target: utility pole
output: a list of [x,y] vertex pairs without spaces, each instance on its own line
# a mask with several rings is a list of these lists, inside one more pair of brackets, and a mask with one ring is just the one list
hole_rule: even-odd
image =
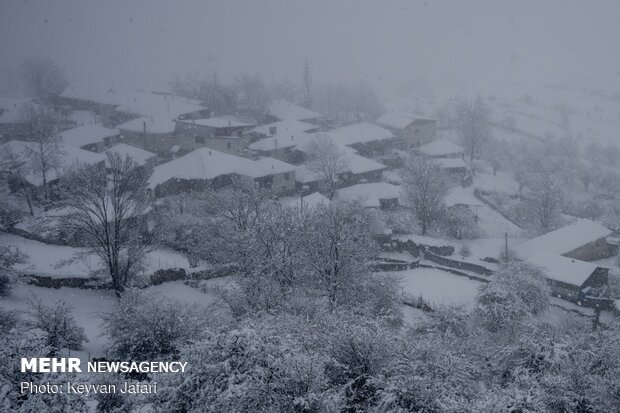
[[505,260],[508,261],[508,234],[506,231],[505,236]]

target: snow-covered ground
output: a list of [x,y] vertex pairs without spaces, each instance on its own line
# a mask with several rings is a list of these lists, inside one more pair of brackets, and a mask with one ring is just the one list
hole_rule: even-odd
[[[73,257],[81,249],[67,246],[60,246],[47,244],[25,238],[12,234],[0,234],[0,244],[7,244],[15,246],[22,252],[29,256],[29,262],[15,266],[18,271],[59,278],[80,277],[88,277],[92,269],[97,268],[100,261],[94,254],[67,265],[57,266],[63,262]],[[183,254],[166,248],[160,248],[147,254],[145,261],[147,274],[163,268],[190,268],[189,262]]]
[[401,278],[401,285],[404,293],[417,297],[421,296],[425,300],[435,305],[456,306],[464,306],[470,309],[474,304],[480,282],[472,280],[462,276],[458,276],[441,270],[428,268],[417,268],[397,273]]
[[[105,351],[106,339],[101,334],[101,321],[100,314],[111,312],[116,304],[116,297],[114,292],[106,290],[93,290],[70,288],[53,289],[24,284],[17,284],[8,297],[0,297],[0,307],[10,310],[16,310],[21,317],[25,317],[29,307],[29,301],[39,300],[46,305],[52,305],[60,301],[64,301],[73,307],[73,313],[78,325],[84,328],[87,337],[89,341],[84,344],[82,352],[87,357],[88,352],[93,356],[103,355]],[[144,289],[185,305],[193,305],[206,310],[216,300],[212,294],[204,293],[181,282],[171,282]]]

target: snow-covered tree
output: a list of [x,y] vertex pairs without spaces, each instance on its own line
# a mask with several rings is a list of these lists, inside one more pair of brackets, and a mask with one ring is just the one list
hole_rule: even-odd
[[157,359],[176,356],[183,345],[200,336],[203,322],[195,310],[179,303],[173,302],[153,294],[129,290],[119,301],[119,305],[115,307],[111,313],[106,313],[101,315],[103,322],[103,332],[109,339],[109,351],[117,357],[136,360],[144,360]]
[[469,155],[472,161],[479,155],[490,136],[490,110],[479,95],[475,100],[462,100],[456,104],[456,109],[457,119],[456,128],[461,141]]
[[60,95],[69,83],[65,76],[64,71],[51,59],[47,57],[30,57],[23,60],[21,66],[21,76],[25,87],[26,93],[30,96],[35,97],[44,102],[49,101]]
[[448,186],[448,181],[446,176],[442,169],[430,159],[420,156],[411,156],[406,162],[404,167],[401,172],[403,183],[402,187],[405,195],[409,201],[412,207],[421,229],[423,236],[430,229],[432,225],[438,221],[442,215],[444,209],[443,200],[447,192]]
[[17,264],[25,264],[28,260],[28,256],[20,251],[17,247],[10,245],[0,244],[0,296],[5,296],[10,294],[12,283],[14,280],[15,272],[13,267]]
[[55,355],[64,348],[75,350],[81,350],[83,341],[87,341],[83,328],[77,325],[73,315],[73,307],[63,301],[59,301],[52,305],[45,305],[39,300],[34,300],[30,302],[28,326],[33,329],[43,332],[45,339],[45,344],[50,350],[51,354]]
[[151,248],[144,237],[144,220],[150,204],[146,191],[146,177],[143,170],[130,158],[123,159],[117,154],[109,153],[108,157],[109,165],[109,175],[99,166],[78,166],[63,177],[62,186],[67,189],[68,198],[66,203],[71,212],[60,217],[62,224],[69,230],[79,231],[85,235],[87,251],[95,254],[99,257],[112,281],[112,286],[119,297],[124,290],[133,271],[137,270],[145,253]]
[[348,171],[349,164],[349,160],[345,151],[339,147],[325,134],[319,134],[312,140],[308,146],[308,158],[307,165],[308,169],[317,175],[325,186],[330,199],[334,196],[339,181],[342,174]]
[[327,299],[331,309],[347,301],[349,292],[353,290],[355,285],[360,284],[369,273],[368,261],[374,256],[376,246],[371,238],[369,217],[360,204],[352,204],[335,202],[328,205],[319,205],[312,211],[306,240],[307,244],[305,253],[313,288],[321,292]]
[[60,164],[62,152],[60,146],[60,139],[57,134],[59,118],[54,111],[44,106],[33,104],[25,104],[20,108],[19,117],[28,129],[28,139],[35,144],[33,148],[29,146],[25,146],[27,162],[27,173],[28,171],[41,178],[46,204],[50,201],[51,195],[49,185],[49,177],[51,172],[56,171],[62,166]]

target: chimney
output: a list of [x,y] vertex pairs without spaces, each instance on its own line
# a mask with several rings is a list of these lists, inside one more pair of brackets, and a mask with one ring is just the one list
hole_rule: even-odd
[[277,126],[271,126],[269,130],[270,136],[273,136],[277,134]]

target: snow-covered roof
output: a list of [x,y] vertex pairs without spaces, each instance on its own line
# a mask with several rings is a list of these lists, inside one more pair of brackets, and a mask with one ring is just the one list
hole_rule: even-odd
[[199,148],[181,157],[155,167],[153,173],[147,182],[150,189],[171,179],[196,180],[210,180],[220,176],[234,174],[256,178],[276,174],[294,171],[297,167],[272,158],[262,158],[256,161],[206,148]]
[[295,104],[285,101],[278,101],[269,105],[268,110],[269,114],[281,120],[307,120],[321,118],[323,115]]
[[610,230],[598,223],[587,219],[580,219],[575,222],[566,226],[538,237],[519,245],[519,249],[523,251],[534,252],[542,251],[553,254],[561,255],[566,254],[580,247],[589,243],[608,236],[612,234]]
[[128,156],[135,162],[139,165],[143,165],[149,160],[156,156],[156,154],[134,146],[122,143],[120,143],[111,147],[104,152],[109,153],[115,153],[119,155],[124,159]]
[[391,131],[382,127],[365,122],[361,122],[344,126],[331,131],[337,138],[338,142],[345,145],[375,141],[378,141],[395,138]]
[[598,267],[595,265],[587,262],[569,258],[551,253],[536,251],[523,250],[520,245],[515,249],[520,258],[536,266],[542,268],[546,277],[555,280],[580,287]]
[[302,207],[310,209],[322,204],[324,205],[328,205],[332,202],[326,197],[317,191],[313,193],[302,197],[291,197],[281,198],[280,201],[282,204],[289,207],[301,209]]
[[290,133],[278,131],[276,135],[261,139],[249,145],[249,149],[263,151],[272,151],[276,149],[280,149],[294,147],[298,145],[305,145],[313,139],[313,136],[304,132],[296,132]]
[[[96,153],[59,142],[58,147],[59,167],[48,171],[46,177],[49,182],[58,178],[68,169],[77,164],[86,164],[90,165],[105,161],[106,157],[104,154]],[[0,154],[11,153],[18,157],[21,162],[28,162],[32,155],[37,153],[37,143],[12,140],[0,146]],[[42,185],[42,178],[39,173],[32,172],[24,176],[28,182],[36,186]],[[6,170],[11,166],[3,163],[2,168]]]
[[413,114],[401,112],[392,111],[386,113],[374,121],[380,125],[396,129],[404,129],[412,123],[417,120],[423,119],[432,120],[430,119]]
[[385,169],[388,168],[384,165],[371,159],[360,156],[356,154],[348,154],[347,157],[349,161],[348,170],[354,174],[358,174]]
[[331,132],[318,132],[309,134],[309,139],[304,135],[300,135],[298,138],[298,143],[296,149],[307,154],[311,149],[311,143],[316,139],[327,139],[331,141],[335,146],[345,154],[349,155],[357,153],[356,150],[339,142],[339,137]]
[[336,197],[341,200],[359,201],[366,207],[379,207],[381,199],[390,199],[399,198],[401,194],[401,188],[398,186],[382,182],[377,183],[367,183],[359,184],[348,187],[342,188],[336,191]]
[[19,121],[19,111],[22,106],[27,103],[31,102],[30,98],[1,97],[0,97],[0,124],[15,123]]
[[66,98],[83,100],[88,101],[115,106],[115,109],[122,112],[131,113],[143,116],[149,116],[173,119],[181,115],[206,109],[198,101],[168,94],[137,91],[91,83],[80,83],[74,82],[63,91],[60,96]]
[[437,139],[427,144],[423,145],[418,148],[418,151],[426,155],[431,156],[448,156],[453,155],[462,154],[464,151],[463,147],[449,140],[445,139]]
[[237,128],[242,127],[249,127],[254,126],[253,124],[240,121],[231,116],[222,116],[218,117],[200,119],[184,120],[181,122],[194,124],[216,128],[222,128],[233,127]]
[[66,130],[58,134],[61,140],[66,144],[78,147],[99,142],[103,142],[104,138],[119,135],[119,129],[111,129],[93,124],[89,124],[87,125],[81,126],[71,129]]
[[467,163],[461,158],[438,158],[433,160],[438,166],[444,169],[446,169],[467,168]]
[[248,163],[246,168],[239,169],[238,173],[244,175],[257,178],[265,176],[296,171],[297,167],[282,161],[269,157],[265,157]]
[[276,136],[281,134],[285,136],[302,132],[306,132],[317,128],[318,127],[309,123],[303,122],[296,120],[283,120],[281,121],[275,122],[255,127],[250,131],[258,134],[262,134],[267,136],[271,136],[271,128],[274,127],[276,128]]
[[[348,165],[347,170],[354,174],[360,174],[368,172],[382,170],[387,168],[385,165],[370,159],[362,157],[356,154],[350,153],[344,156],[348,161]],[[296,180],[303,184],[315,182],[321,179],[321,174],[317,172],[310,170],[305,163],[298,167],[296,174]]]
[[133,132],[139,132],[141,133],[145,131],[150,134],[165,134],[174,132],[176,123],[173,120],[165,118],[144,117],[140,117],[124,123],[117,126],[118,129]]

